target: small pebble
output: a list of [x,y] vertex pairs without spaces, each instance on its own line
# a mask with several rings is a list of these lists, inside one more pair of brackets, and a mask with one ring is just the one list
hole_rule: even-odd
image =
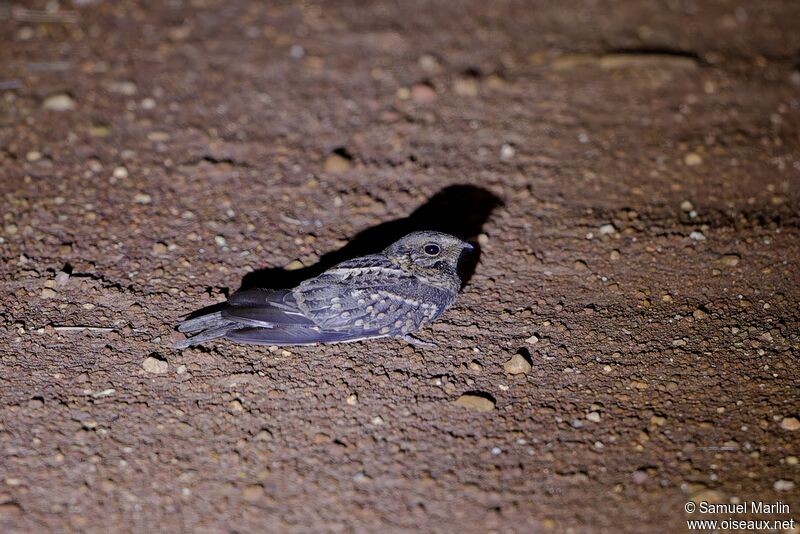
[[284,270],[288,271],[292,271],[301,269],[305,267],[305,266],[301,261],[296,259],[291,262],[284,267]]
[[599,234],[602,235],[608,235],[616,233],[617,231],[616,227],[612,224],[608,224],[602,225],[599,229]]
[[739,256],[735,254],[727,254],[720,257],[719,260],[724,266],[734,267],[738,265],[740,260]]
[[456,405],[473,410],[481,412],[487,412],[492,411],[495,407],[495,401],[482,395],[469,393],[462,395],[454,401]]
[[152,198],[149,194],[141,193],[137,193],[136,195],[135,193],[133,200],[135,203],[142,204],[149,204],[152,202]]
[[773,485],[774,490],[779,491],[790,491],[794,489],[795,485],[793,481],[780,479],[776,481]]
[[421,68],[426,71],[431,73],[435,73],[441,70],[441,66],[438,60],[433,56],[428,54],[424,54],[418,59],[418,63]]
[[690,212],[694,210],[694,208],[693,203],[688,200],[684,200],[680,205],[681,210],[685,212]]
[[655,416],[655,415],[650,418],[650,423],[656,426],[664,426],[666,423],[666,418],[661,416]]
[[328,156],[324,163],[324,172],[339,173],[347,171],[352,168],[352,164],[351,160],[339,154],[335,153]]
[[169,133],[165,132],[157,131],[147,133],[147,139],[154,142],[164,142],[169,141],[170,137]]
[[504,363],[504,368],[507,373],[514,375],[527,373],[532,369],[532,365],[524,355],[517,353]]
[[464,76],[456,79],[453,86],[454,92],[461,96],[475,97],[478,96],[480,88],[480,82],[477,78],[470,76]]
[[264,497],[264,487],[260,484],[253,484],[245,487],[242,495],[245,500],[250,501],[257,501]]
[[41,292],[41,297],[47,299],[55,297],[57,294],[55,290],[50,288],[43,288]]
[[123,81],[121,82],[114,82],[108,85],[108,90],[111,92],[127,96],[131,96],[137,93],[137,86],[133,82],[127,81]]
[[784,417],[781,422],[781,428],[790,431],[795,431],[800,430],[800,420],[795,417]]
[[701,156],[695,153],[690,153],[685,156],[684,159],[685,164],[689,166],[696,166],[702,164],[703,161]]
[[43,107],[48,110],[53,111],[57,111],[59,112],[73,110],[76,105],[72,97],[67,94],[63,93],[61,94],[51,95],[44,100]]
[[590,412],[586,415],[586,419],[590,421],[595,423],[599,423],[601,420],[601,416],[599,412],[593,411],[591,412]]
[[500,156],[501,160],[505,161],[509,161],[515,157],[516,151],[512,145],[508,144],[502,144],[500,151]]
[[66,284],[69,280],[70,278],[70,274],[66,272],[62,271],[60,271],[55,275],[55,280],[56,286],[62,286]]
[[702,232],[698,231],[692,231],[689,236],[691,240],[700,241],[705,241],[706,237]]
[[437,98],[436,91],[429,84],[420,83],[413,86],[410,93],[411,99],[415,102],[423,104],[429,104],[434,102]]
[[145,358],[142,364],[142,367],[146,372],[156,374],[162,374],[168,372],[169,368],[169,364],[165,361],[161,359],[154,357],[150,356]]

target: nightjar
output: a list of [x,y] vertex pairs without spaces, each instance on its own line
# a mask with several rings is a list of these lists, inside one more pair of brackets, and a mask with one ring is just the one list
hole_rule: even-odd
[[450,235],[432,231],[422,231],[408,234],[381,252],[345,261],[291,289],[251,289],[238,292],[230,297],[222,310],[186,320],[178,325],[178,330],[192,336],[176,344],[174,348],[186,348],[218,337],[242,343],[283,346],[346,342],[397,336],[415,344],[427,345],[413,336],[415,332],[441,315],[455,300],[461,284],[458,272],[458,264],[463,252],[472,250],[472,245]]

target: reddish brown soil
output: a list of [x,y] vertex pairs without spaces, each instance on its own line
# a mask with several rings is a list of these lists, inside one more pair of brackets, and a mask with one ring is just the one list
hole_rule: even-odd
[[[44,3],[0,2],[0,254],[0,530],[7,532],[353,532],[400,531],[463,532],[686,532],[686,518],[714,518],[683,512],[686,501],[785,501],[792,511],[764,518],[800,520],[800,389],[800,274],[800,3],[795,1],[465,2],[253,2],[204,0],[140,3],[83,0],[46,14]],[[170,350],[178,319],[244,285],[280,285],[425,224],[481,235],[481,256],[456,305],[424,333],[438,348],[425,350],[394,341],[284,350],[219,343],[183,351]],[[495,409],[483,413],[453,403],[467,391],[492,395]],[[511,376],[503,364],[519,351],[530,356],[532,370]]]

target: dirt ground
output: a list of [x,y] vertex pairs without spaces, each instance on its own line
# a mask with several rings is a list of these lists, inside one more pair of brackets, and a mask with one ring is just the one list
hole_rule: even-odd
[[[414,1],[258,2],[202,0],[159,2],[76,0],[69,2],[0,2],[0,292],[0,529],[4,532],[687,532],[686,519],[744,518],[748,515],[686,513],[685,503],[785,502],[792,510],[758,517],[800,522],[800,309],[800,3],[793,1]],[[447,229],[480,243],[480,253],[456,305],[420,335],[439,344],[428,350],[394,340],[285,350],[217,343],[177,352],[175,323],[194,309],[219,302],[242,285],[285,286],[420,226]]]

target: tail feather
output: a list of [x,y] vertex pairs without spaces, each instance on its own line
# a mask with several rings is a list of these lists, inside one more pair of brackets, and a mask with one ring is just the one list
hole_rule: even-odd
[[246,327],[231,330],[224,334],[226,338],[237,342],[261,345],[288,346],[307,345],[314,345],[320,343],[329,343],[353,341],[375,337],[384,337],[378,334],[357,336],[347,332],[325,332],[316,327],[309,327],[301,325],[282,325],[277,328]]
[[222,319],[222,312],[215,312],[209,314],[203,315],[181,322],[177,327],[180,332],[187,333],[192,333],[219,326],[223,322],[229,322]]
[[181,349],[196,345],[213,339],[224,337],[236,327],[235,323],[229,322],[218,327],[205,330],[193,336],[174,344],[172,348]]
[[223,337],[231,330],[241,326],[236,322],[223,318],[221,312],[214,312],[184,321],[178,325],[178,330],[183,333],[195,335],[175,344],[174,348],[180,349],[199,344],[212,339]]
[[[175,344],[174,348],[180,349],[199,344],[217,338],[235,339],[238,332],[245,330],[249,332],[256,330],[269,331],[274,328],[279,331],[285,327],[298,327],[303,326],[310,330],[315,324],[299,310],[292,294],[285,290],[272,291],[261,289],[254,289],[235,293],[220,310],[186,320],[178,324],[177,329],[191,337]],[[282,338],[279,333],[276,341],[281,342]]]

